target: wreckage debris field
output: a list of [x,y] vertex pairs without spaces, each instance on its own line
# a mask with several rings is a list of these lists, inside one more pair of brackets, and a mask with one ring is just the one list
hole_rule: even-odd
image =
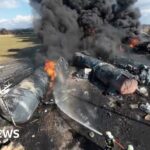
[[[102,91],[96,86],[91,83],[87,80],[83,79],[74,79],[70,78],[69,81],[71,93],[69,97],[77,100],[82,101],[83,106],[78,106],[75,101],[72,106],[76,107],[71,109],[78,109],[79,113],[84,115],[87,114],[90,122],[92,122],[92,126],[101,132],[110,131],[117,137],[122,144],[126,145],[130,144],[134,145],[136,150],[149,150],[150,126],[150,122],[144,120],[145,113],[144,113],[137,108],[137,105],[143,101],[145,101],[143,98],[136,94],[128,96],[123,96],[122,98],[114,96],[104,96]],[[45,108],[39,109],[40,113],[39,119],[34,123],[30,123],[24,127],[21,142],[24,143],[27,148],[33,145],[38,145],[38,147],[42,147],[46,144],[44,149],[48,150],[47,146],[51,146],[57,149],[61,144],[65,143],[67,149],[68,144],[73,142],[75,144],[71,145],[77,146],[76,144],[77,140],[80,143],[78,149],[81,149],[80,144],[84,144],[85,140],[73,138],[72,131],[74,129],[78,130],[79,134],[86,136],[90,135],[85,135],[84,130],[80,130],[81,126],[77,127],[74,121],[71,125],[72,121],[68,118],[64,120],[62,116],[56,107],[52,108],[47,107],[48,112],[44,113]],[[100,142],[95,138],[90,138],[94,143],[98,143],[100,146],[104,146],[104,142]],[[26,140],[33,134],[35,134],[35,138],[30,141]],[[96,114],[92,114],[91,110],[86,108],[93,108]],[[94,121],[92,115],[96,115]],[[58,141],[60,136],[62,137],[61,141]],[[88,103],[93,106],[87,107]],[[54,139],[54,141],[50,142],[49,139]],[[119,150],[117,147],[114,149]],[[63,132],[60,128],[63,128]],[[91,131],[87,131],[88,134]],[[45,137],[44,140],[41,138]],[[25,129],[28,128],[28,131]]]
[[[137,0],[36,0],[29,0],[35,16],[33,23],[34,29],[22,31],[14,31],[12,35],[1,36],[3,44],[1,43],[2,52],[0,54],[4,57],[3,64],[0,64],[0,105],[1,121],[0,126],[3,132],[19,130],[19,138],[7,137],[0,137],[0,148],[6,146],[11,146],[12,142],[17,143],[28,150],[127,150],[150,150],[150,34],[142,29],[140,21],[140,9],[136,7]],[[25,32],[31,35],[22,34]],[[10,43],[11,47],[8,47]]]
[[[107,131],[111,131],[116,138],[120,141],[122,145],[133,145],[136,150],[149,150],[150,129],[149,108],[150,99],[149,98],[150,91],[149,86],[139,86],[142,90],[137,91],[130,94],[120,94],[116,91],[110,87],[106,85],[97,78],[93,76],[91,71],[89,68],[81,69],[78,67],[70,66],[68,72],[68,77],[63,82],[63,76],[61,76],[61,70],[59,73],[61,81],[57,83],[60,88],[54,88],[54,97],[50,96],[49,99],[55,99],[55,93],[60,93],[57,95],[61,96],[61,101],[57,102],[52,102],[51,105],[44,105],[47,103],[40,103],[39,107],[35,112],[30,121],[24,124],[20,125],[21,138],[17,139],[16,142],[22,143],[25,148],[29,150],[43,148],[47,150],[51,147],[57,149],[62,146],[64,149],[73,148],[80,149],[84,147],[85,150],[89,149],[84,145],[88,143],[89,147],[94,145],[95,149],[105,148],[105,139],[99,135],[94,136],[91,132],[93,128],[100,133],[104,133]],[[26,88],[34,93],[34,90],[32,82],[36,82],[37,81],[27,80],[31,78],[26,78],[26,84],[22,84],[24,80],[19,84],[21,86],[18,88]],[[29,68],[31,69],[31,77],[35,78],[31,65],[27,62]],[[47,77],[45,73],[41,70],[40,78]],[[40,79],[39,82],[38,88],[40,88],[40,83],[44,87],[42,84],[46,85],[48,81],[43,83]],[[26,60],[17,63],[24,64],[25,61],[30,62]],[[115,146],[114,150],[119,150],[119,147]],[[11,106],[8,102],[9,106],[11,109]],[[16,65],[13,62],[12,65]],[[18,86],[14,87],[17,89]],[[42,101],[45,102],[44,98]],[[21,90],[19,94],[23,91]],[[77,137],[77,132],[79,134]],[[35,144],[37,146],[35,149]],[[15,83],[13,79],[13,83]]]

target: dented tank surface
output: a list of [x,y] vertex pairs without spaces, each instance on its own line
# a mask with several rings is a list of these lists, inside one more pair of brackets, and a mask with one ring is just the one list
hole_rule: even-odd
[[5,85],[10,84],[12,85],[10,86],[14,86],[25,78],[32,74],[34,70],[34,67],[32,61],[30,59],[26,58],[27,59],[20,59],[12,61],[6,64],[1,64],[0,67],[0,88],[3,88]]
[[75,64],[76,66],[85,67],[90,67],[93,71],[92,75],[104,84],[109,88],[109,87],[113,88],[118,92],[121,94],[125,95],[126,94],[130,94],[134,93],[137,89],[138,85],[137,81],[135,80],[133,75],[128,72],[127,72],[112,65],[104,62],[98,59],[85,55],[81,53],[76,53],[74,58]]
[[[46,92],[48,84],[48,81],[49,79],[46,73],[40,68],[41,69],[37,69],[34,74],[29,77],[25,79],[16,86],[7,94],[6,95],[3,100],[5,103],[8,109],[4,108],[6,107],[1,108],[3,112],[3,116],[7,119],[9,120],[12,118],[14,122],[19,123],[23,123],[29,120],[37,107],[40,101],[40,98],[42,98]],[[9,109],[9,113],[8,111]]]

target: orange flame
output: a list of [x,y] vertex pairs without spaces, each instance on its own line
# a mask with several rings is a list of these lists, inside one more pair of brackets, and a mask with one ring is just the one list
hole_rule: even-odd
[[129,44],[130,48],[135,48],[139,43],[140,42],[138,38],[132,38],[131,40],[130,38]]
[[44,70],[50,77],[52,82],[53,81],[54,81],[56,77],[56,73],[55,69],[56,63],[54,61],[46,60],[44,68]]

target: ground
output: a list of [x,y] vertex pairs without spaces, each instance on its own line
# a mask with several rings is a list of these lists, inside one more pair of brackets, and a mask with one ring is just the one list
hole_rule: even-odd
[[36,50],[40,45],[40,41],[38,41],[36,36],[32,33],[23,33],[25,34],[15,35],[0,35],[0,63],[8,62],[9,61],[18,58],[27,57],[33,55]]

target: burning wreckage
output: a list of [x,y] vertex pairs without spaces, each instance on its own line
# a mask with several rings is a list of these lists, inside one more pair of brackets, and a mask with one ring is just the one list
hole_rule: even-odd
[[[140,24],[139,21],[140,14],[137,8],[133,6],[136,0],[129,0],[125,1],[119,0],[112,0],[111,2],[106,0],[80,0],[76,1],[68,0],[31,0],[31,4],[41,17],[35,27],[35,31],[39,34],[43,43],[47,50],[44,55],[41,52],[39,60],[42,62],[40,66],[35,65],[28,59],[15,61],[10,64],[5,64],[0,66],[0,82],[1,86],[0,95],[0,102],[1,114],[5,119],[14,123],[14,125],[26,123],[33,118],[33,114],[40,104],[56,104],[57,110],[62,118],[68,123],[70,127],[91,141],[98,145],[98,149],[111,150],[134,150],[149,150],[150,128],[150,103],[149,99],[150,89],[150,64],[148,59],[149,55],[149,41],[144,42],[139,31]],[[55,128],[57,126],[59,121],[54,123],[56,126],[51,125],[52,119],[53,112],[50,118],[46,117],[46,121],[44,123],[52,128],[45,131],[49,132],[54,129],[58,135],[48,135],[47,144],[45,149],[49,149],[49,138],[54,137],[58,143],[50,145],[55,149],[59,149],[60,147],[57,136],[65,136],[61,129]],[[69,147],[69,143],[65,143],[64,149],[74,149]],[[31,149],[31,142],[25,144]],[[29,139],[29,134],[26,134],[26,139]],[[30,141],[35,144],[38,141]],[[140,56],[141,60],[136,61]],[[63,130],[67,130],[64,125]],[[41,131],[39,134],[43,137]],[[42,130],[40,125],[37,126]],[[75,149],[81,149],[80,147]]]
[[[28,77],[20,75],[23,78],[21,82],[13,87],[12,84],[17,79],[10,80],[15,74],[19,75],[19,71],[15,69],[13,74],[11,71],[11,75],[4,83],[10,83],[7,87],[3,86],[3,90],[1,90],[1,100],[0,104],[3,117],[10,121],[12,121],[15,125],[29,121],[35,110],[38,106],[42,97],[50,98],[53,90],[53,95],[57,106],[68,118],[73,120],[88,130],[90,134],[88,138],[104,148],[125,149],[133,149],[134,141],[133,139],[140,136],[137,140],[142,138],[143,142],[148,138],[149,124],[150,105],[148,101],[149,93],[145,94],[140,88],[140,86],[147,88],[148,93],[149,82],[142,82],[145,81],[149,81],[149,74],[144,75],[144,81],[140,77],[141,67],[137,68],[133,65],[131,68],[131,63],[123,64],[123,62],[127,63],[124,59],[118,60],[112,65],[101,60],[84,54],[84,53],[77,52],[74,56],[72,62],[73,67],[69,67],[68,63],[65,59],[61,58],[56,62],[46,60],[44,68],[38,68],[33,72],[33,66],[30,64],[27,69],[23,70],[24,74],[27,72]],[[116,133],[116,127],[120,130],[122,129],[120,122],[123,123],[125,121],[127,123],[124,130],[126,130],[132,126],[131,132],[121,136],[121,131]],[[146,113],[145,120],[139,115],[135,114],[134,109]],[[140,97],[142,101],[133,100],[132,99],[130,104],[129,99],[137,96]],[[5,66],[7,71],[8,64],[2,67],[1,66],[2,74],[5,74]],[[72,125],[75,130],[86,136],[84,131],[79,131]],[[137,146],[141,147],[145,146],[146,142]],[[103,91],[107,90],[107,94],[103,96]],[[115,133],[120,141],[119,141],[114,137]],[[131,140],[126,138],[132,134]],[[148,69],[148,65],[142,68],[143,69]],[[130,109],[125,107],[129,104]],[[125,111],[132,114],[130,115],[125,113]],[[109,125],[109,121],[114,121]],[[137,105],[132,103],[136,101]],[[10,66],[14,66],[11,62]],[[110,114],[110,118],[108,117],[108,113]],[[141,127],[141,131],[139,131],[139,127]],[[100,138],[97,142],[97,137]],[[19,70],[25,68],[18,68]],[[120,144],[121,141],[124,144]],[[137,108],[133,107],[136,105]],[[124,141],[124,139],[128,140]]]

